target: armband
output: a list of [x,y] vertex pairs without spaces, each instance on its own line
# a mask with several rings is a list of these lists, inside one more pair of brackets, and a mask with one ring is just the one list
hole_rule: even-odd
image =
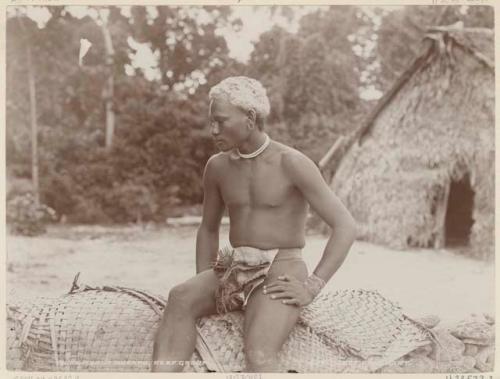
[[319,294],[322,289],[326,284],[324,280],[317,276],[313,273],[308,277],[304,283],[305,286],[307,290],[311,293],[314,298]]

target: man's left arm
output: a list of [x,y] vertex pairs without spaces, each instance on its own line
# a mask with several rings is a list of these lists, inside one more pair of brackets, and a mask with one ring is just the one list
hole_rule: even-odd
[[[318,214],[332,229],[331,235],[319,262],[308,280],[313,288],[313,297],[321,290],[317,286],[316,279],[321,285],[321,279],[325,284],[330,279],[342,264],[356,237],[356,224],[350,213],[328,186],[315,163],[302,153],[289,153],[283,157],[283,166],[288,176],[301,192],[311,206]],[[285,303],[290,304],[303,305],[301,299],[284,299]],[[274,285],[270,285],[265,289],[265,293],[275,292]],[[286,276],[280,278],[289,281]],[[281,298],[279,295],[274,298]]]
[[349,212],[339,199],[328,186],[314,162],[306,156],[299,153],[287,154],[283,159],[283,164],[286,171],[292,181],[298,188],[314,210],[331,228],[332,232],[320,261],[314,271],[314,274],[322,279],[326,282],[331,278],[343,262],[356,237],[356,224],[353,218]]

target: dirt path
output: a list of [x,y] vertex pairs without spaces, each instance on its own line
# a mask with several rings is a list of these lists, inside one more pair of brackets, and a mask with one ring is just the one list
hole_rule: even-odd
[[[195,271],[195,256],[194,252],[196,231],[195,227],[185,227],[142,230],[138,228],[73,227],[52,229],[47,235],[35,238],[7,236],[7,285],[8,297],[56,296],[67,292],[76,273],[81,271],[81,281],[88,284],[103,285],[120,285],[145,289],[166,296],[171,287],[193,275]],[[328,284],[329,288],[356,288],[375,289],[388,298],[399,303],[408,314],[415,317],[427,314],[438,314],[446,325],[472,313],[494,312],[494,265],[455,255],[448,251],[425,250],[405,251],[396,251],[363,242],[356,242],[343,265]],[[310,270],[315,268],[328,238],[319,235],[308,235],[304,256]],[[227,228],[222,229],[221,246],[228,241]]]

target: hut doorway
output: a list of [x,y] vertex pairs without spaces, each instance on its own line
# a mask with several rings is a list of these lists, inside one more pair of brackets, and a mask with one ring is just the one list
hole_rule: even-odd
[[459,181],[453,181],[449,184],[447,200],[446,213],[444,225],[444,241],[446,247],[468,246],[469,242],[471,228],[474,222],[472,216],[474,201],[474,192],[471,187],[469,174],[465,174]]

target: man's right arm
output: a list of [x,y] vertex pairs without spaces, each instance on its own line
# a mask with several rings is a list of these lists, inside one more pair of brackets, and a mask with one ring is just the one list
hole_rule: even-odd
[[206,164],[203,176],[203,186],[204,192],[202,221],[197,233],[196,248],[196,270],[197,274],[211,268],[211,264],[216,258],[219,247],[219,230],[221,221],[225,206],[218,186],[217,170],[216,165],[216,159],[222,158],[217,155],[211,157]]

